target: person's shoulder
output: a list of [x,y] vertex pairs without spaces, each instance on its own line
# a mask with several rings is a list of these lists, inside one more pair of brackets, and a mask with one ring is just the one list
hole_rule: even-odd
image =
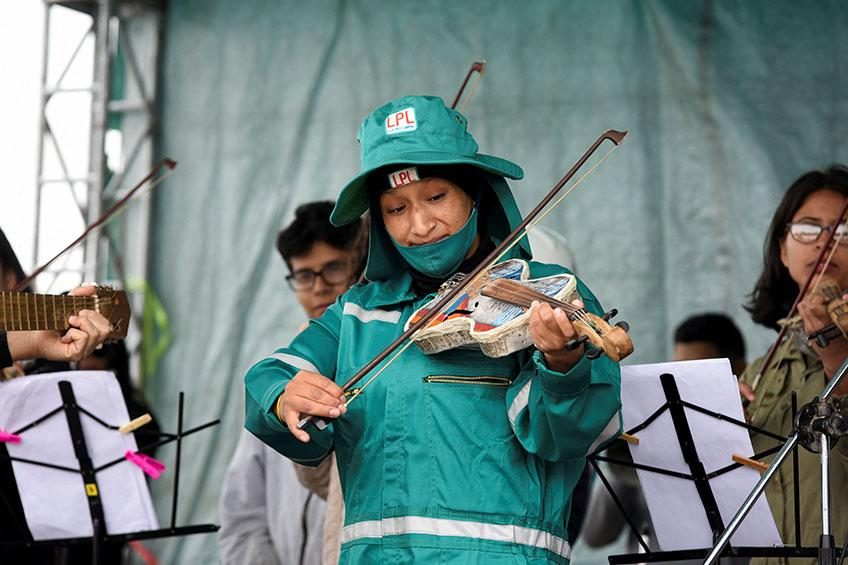
[[411,278],[407,275],[393,277],[387,280],[358,282],[354,285],[341,297],[342,309],[348,302],[364,308],[382,308],[393,305],[411,298]]
[[569,269],[560,265],[552,263],[545,263],[533,260],[529,260],[528,264],[530,268],[530,276],[533,278],[538,278],[563,274],[567,274],[577,276]]

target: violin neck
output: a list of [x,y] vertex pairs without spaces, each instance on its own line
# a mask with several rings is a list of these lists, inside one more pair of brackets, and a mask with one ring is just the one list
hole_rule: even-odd
[[50,295],[12,292],[0,292],[0,330],[7,331],[51,330],[60,331],[68,328],[67,319],[84,309],[97,310],[97,299],[93,296]]
[[526,285],[511,279],[499,278],[491,281],[481,290],[481,294],[486,296],[507,302],[529,309],[533,301],[545,302],[552,306],[560,308],[569,314],[574,314],[579,313],[583,309],[544,294],[531,288]]

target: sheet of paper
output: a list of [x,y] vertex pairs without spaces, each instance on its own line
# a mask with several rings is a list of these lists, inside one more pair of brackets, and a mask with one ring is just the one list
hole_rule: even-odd
[[[23,377],[0,384],[0,429],[13,433],[63,404],[57,383],[63,380],[71,382],[78,405],[108,424],[119,426],[130,420],[115,374],[102,371],[76,371]],[[86,492],[80,474],[14,461],[13,467],[28,525],[35,540],[91,536],[93,532]],[[144,473],[135,465],[125,460],[97,473],[96,477],[103,506],[107,533],[114,534],[157,529],[158,525]],[[7,443],[10,456],[79,469],[79,463],[75,455],[65,412],[61,411],[21,434],[20,444]],[[137,449],[133,434],[125,434],[106,428],[82,412],[80,418],[89,454],[95,468]]]
[[[673,374],[682,400],[744,422],[744,416],[737,384],[726,359],[706,360],[627,366],[622,366],[622,392],[624,429],[628,430],[643,422],[666,402],[660,379],[661,373]],[[693,481],[641,470],[637,470],[660,547],[664,551],[713,547],[713,539],[707,517]],[[754,453],[746,428],[685,408],[686,414],[699,458],[708,474],[733,463],[731,456],[735,453],[748,457]],[[634,462],[688,474],[690,470],[684,459],[670,414],[667,410],[645,429],[638,432],[639,445],[629,445]],[[760,478],[759,471],[743,466],[709,480],[723,521],[727,525]],[[730,541],[736,546],[767,546],[782,545],[766,497],[762,495]]]

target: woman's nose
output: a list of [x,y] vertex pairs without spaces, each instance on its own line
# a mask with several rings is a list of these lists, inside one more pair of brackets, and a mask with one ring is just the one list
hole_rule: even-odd
[[411,230],[415,235],[420,236],[427,235],[432,230],[435,223],[434,218],[428,212],[421,210],[415,210],[412,214],[412,221]]

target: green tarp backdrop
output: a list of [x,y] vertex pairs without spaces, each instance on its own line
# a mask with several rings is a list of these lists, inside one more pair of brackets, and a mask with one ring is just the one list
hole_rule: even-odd
[[[608,308],[615,307],[631,325],[636,352],[628,362],[655,362],[669,359],[672,328],[687,315],[710,310],[730,313],[748,338],[750,357],[762,354],[773,334],[752,325],[741,306],[760,269],[762,241],[781,192],[802,172],[848,159],[848,45],[841,39],[848,28],[848,3],[837,1],[486,1],[170,0],[168,7],[162,74],[161,154],[177,159],[180,167],[156,193],[151,279],[170,315],[173,342],[147,392],[166,428],[174,429],[178,390],[187,393],[186,426],[221,417],[222,425],[186,439],[183,450],[179,523],[217,522],[217,496],[243,420],[242,375],[250,365],[292,337],[304,318],[284,280],[286,272],[273,244],[276,232],[290,220],[296,206],[310,200],[331,198],[358,169],[357,128],[369,111],[396,96],[412,93],[435,94],[451,100],[472,60],[487,59],[487,71],[465,111],[482,151],[508,158],[524,166],[526,177],[513,185],[523,211],[530,210],[604,129],[629,129],[628,139],[543,223],[565,235],[576,257],[580,275]],[[162,563],[210,563],[218,559],[213,535],[155,542]],[[170,510],[171,472],[154,486],[163,523]],[[602,556],[577,547],[575,563],[602,563]]]

